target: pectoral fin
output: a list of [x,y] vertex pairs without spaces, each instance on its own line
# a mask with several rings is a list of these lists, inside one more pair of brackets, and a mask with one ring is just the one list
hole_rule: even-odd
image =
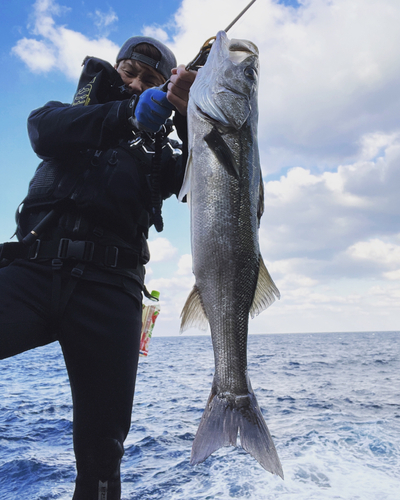
[[220,163],[224,167],[228,174],[238,179],[240,174],[238,165],[235,159],[231,150],[224,140],[219,132],[214,128],[204,137],[205,142],[206,142],[210,149],[215,155]]
[[272,279],[260,255],[259,273],[258,278],[256,290],[252,305],[250,310],[250,314],[252,318],[253,318],[267,308],[274,302],[276,298],[280,299],[280,293]]

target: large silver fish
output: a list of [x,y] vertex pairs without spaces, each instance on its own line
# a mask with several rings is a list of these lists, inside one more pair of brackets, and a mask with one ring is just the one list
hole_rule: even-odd
[[204,328],[210,324],[215,360],[215,373],[210,396],[192,447],[191,464],[201,463],[213,452],[223,446],[236,445],[239,431],[242,447],[258,460],[265,469],[283,478],[283,472],[275,447],[252,390],[247,370],[247,342],[249,314],[254,316],[270,305],[280,295],[263,262],[259,248],[258,235],[259,221],[263,211],[263,184],[259,159],[257,136],[258,111],[257,102],[258,74],[258,49],[253,43],[243,40],[229,40],[224,32],[219,32],[204,67],[200,69],[190,92],[188,112],[189,159],[181,195],[187,194],[191,213],[192,254],[195,283],[182,312],[181,331],[193,326]]

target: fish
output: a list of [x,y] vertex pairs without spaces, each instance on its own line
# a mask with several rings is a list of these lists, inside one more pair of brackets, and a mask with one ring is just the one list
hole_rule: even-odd
[[210,326],[214,355],[215,369],[211,392],[193,442],[190,463],[194,465],[202,462],[222,446],[236,446],[239,433],[241,446],[257,460],[264,469],[283,478],[282,466],[271,436],[263,417],[249,379],[247,364],[247,344],[249,319],[267,308],[280,294],[261,257],[259,245],[259,226],[264,207],[264,193],[257,138],[259,61],[258,48],[251,41],[228,38],[224,31],[219,31],[216,37],[205,65],[200,69],[190,90],[188,106],[188,136],[189,152],[185,175],[179,199],[186,197],[190,210],[192,265],[195,282],[181,313],[181,331],[194,327],[204,329]]

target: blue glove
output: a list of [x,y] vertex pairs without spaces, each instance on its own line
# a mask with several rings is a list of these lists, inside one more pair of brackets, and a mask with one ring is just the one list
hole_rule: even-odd
[[140,130],[144,130],[148,132],[158,132],[162,126],[170,116],[174,107],[167,99],[166,93],[155,87],[146,90],[137,98],[134,113],[134,120],[135,124]]

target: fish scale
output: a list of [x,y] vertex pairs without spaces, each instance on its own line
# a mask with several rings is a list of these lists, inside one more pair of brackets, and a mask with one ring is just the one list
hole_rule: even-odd
[[213,452],[222,446],[236,445],[239,433],[242,447],[256,458],[265,469],[283,477],[283,471],[271,437],[252,390],[247,369],[247,343],[249,315],[254,315],[269,305],[280,295],[261,258],[258,239],[259,217],[262,213],[263,197],[262,179],[257,142],[257,96],[258,50],[251,42],[240,40],[229,40],[224,32],[218,32],[206,64],[199,72],[191,88],[188,109],[189,157],[181,198],[186,194],[191,212],[191,239],[195,285],[182,311],[182,330],[191,326],[204,327],[210,325],[214,354],[215,372],[210,395],[192,446],[191,464],[195,464],[203,461]]

